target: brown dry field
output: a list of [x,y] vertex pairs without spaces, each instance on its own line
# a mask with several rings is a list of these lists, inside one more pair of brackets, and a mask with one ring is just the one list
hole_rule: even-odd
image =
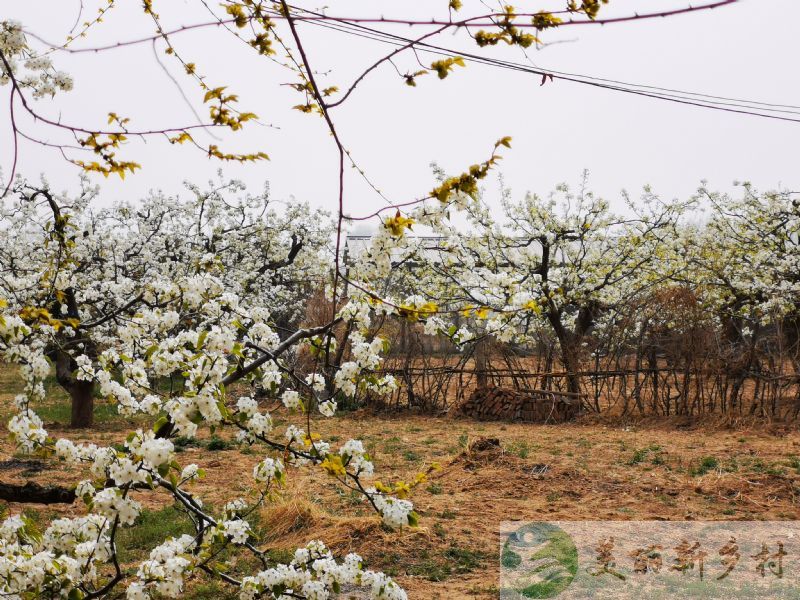
[[[351,437],[363,439],[376,464],[376,478],[385,481],[407,480],[436,461],[442,468],[414,490],[412,499],[420,516],[420,527],[392,533],[383,529],[378,520],[354,494],[331,481],[316,468],[289,469],[287,488],[258,515],[259,544],[279,556],[313,539],[324,539],[337,553],[360,552],[368,567],[393,574],[413,599],[496,598],[500,542],[498,526],[504,520],[779,520],[800,518],[800,434],[796,428],[755,425],[728,430],[714,425],[672,421],[642,423],[625,426],[586,420],[564,425],[546,425],[491,423],[413,415],[382,415],[362,411],[316,420],[316,430],[336,447]],[[207,470],[207,477],[190,488],[208,504],[219,507],[226,499],[247,493],[253,467],[263,450],[210,449],[204,444],[184,447],[177,460],[183,465],[194,461]],[[120,443],[128,430],[143,424],[113,415],[113,407],[98,407],[101,419],[93,432],[76,432],[54,422],[48,425],[53,435],[98,443]],[[23,464],[0,462],[0,481],[68,484],[85,477],[79,470],[57,462],[46,462],[39,471]],[[147,536],[147,528],[172,527],[168,496],[159,492],[136,493],[150,514],[148,524],[137,524],[128,536],[134,544]],[[228,589],[191,581],[185,597],[198,600],[234,597]],[[25,508],[43,522],[58,514],[80,514],[83,509],[78,505]],[[6,417],[17,385],[8,373],[0,373],[0,408]],[[52,404],[42,413],[63,421],[66,407],[54,389]],[[501,448],[478,452],[471,445],[481,438],[498,438]],[[0,461],[13,459],[13,446],[5,438],[0,446]],[[279,427],[298,419],[279,410],[273,414]],[[7,509],[16,513],[26,507],[12,504]],[[132,551],[132,559],[144,558]]]

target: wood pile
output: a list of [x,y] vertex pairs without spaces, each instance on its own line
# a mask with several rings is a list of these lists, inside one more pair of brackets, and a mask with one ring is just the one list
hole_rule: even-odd
[[475,390],[466,402],[459,407],[459,412],[469,417],[479,420],[501,420],[537,423],[549,423],[570,421],[576,417],[580,408],[580,398],[564,392],[541,390],[520,391],[501,387],[483,387]]

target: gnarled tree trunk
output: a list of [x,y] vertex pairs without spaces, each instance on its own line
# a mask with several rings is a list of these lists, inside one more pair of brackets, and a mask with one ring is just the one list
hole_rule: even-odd
[[93,394],[94,386],[92,382],[76,381],[69,390],[71,401],[71,426],[75,428],[87,428],[92,426],[93,422],[94,399]]
[[57,381],[67,392],[71,399],[71,426],[75,428],[87,428],[93,425],[94,396],[93,398],[94,383],[90,381],[77,380],[73,374],[77,366],[70,356],[60,350],[56,350],[55,355],[56,377]]

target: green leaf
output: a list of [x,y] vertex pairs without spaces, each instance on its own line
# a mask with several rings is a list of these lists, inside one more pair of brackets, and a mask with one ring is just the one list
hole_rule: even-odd
[[165,416],[161,416],[156,422],[153,427],[153,431],[156,433],[164,426],[169,422],[169,419]]
[[196,344],[196,349],[200,349],[203,345],[206,338],[208,334],[208,331],[204,331],[199,334]]

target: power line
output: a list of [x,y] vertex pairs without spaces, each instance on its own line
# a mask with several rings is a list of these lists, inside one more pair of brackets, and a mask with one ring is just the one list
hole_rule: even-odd
[[[457,51],[425,42],[415,42],[415,40],[355,23],[338,20],[323,21],[312,20],[305,23],[333,30],[350,35],[395,46],[402,46],[412,44],[414,48],[424,52],[449,57],[460,56],[471,62],[532,74],[543,77],[545,76],[599,88],[682,104],[715,110],[799,123],[800,119],[781,115],[800,115],[800,106],[734,98],[621,81],[580,74],[564,72],[552,69],[532,67],[519,63]],[[304,11],[315,16],[314,11]]]

